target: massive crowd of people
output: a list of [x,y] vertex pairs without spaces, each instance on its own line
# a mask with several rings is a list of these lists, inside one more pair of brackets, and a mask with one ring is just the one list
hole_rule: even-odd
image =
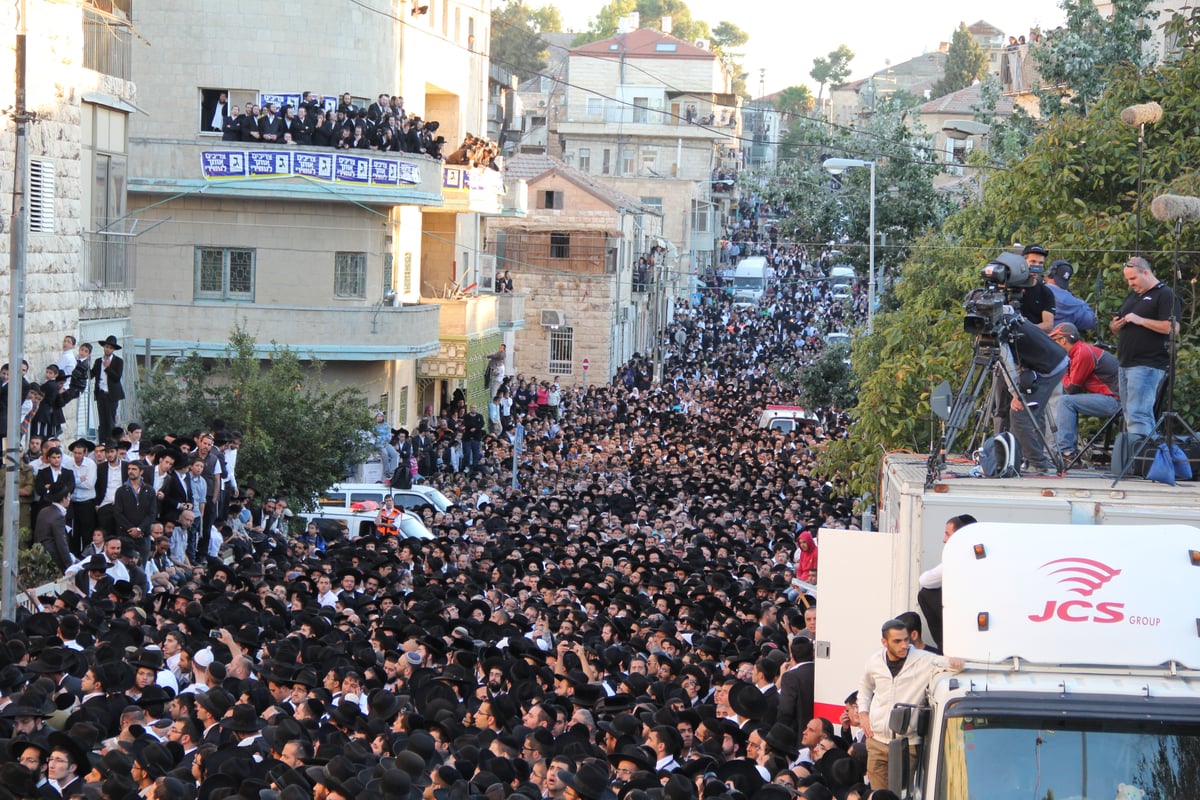
[[[856,523],[836,480],[815,472],[815,454],[828,438],[846,435],[847,418],[836,409],[813,409],[820,423],[786,434],[757,426],[764,405],[794,400],[775,367],[804,364],[820,354],[825,332],[845,328],[854,309],[831,299],[801,250],[775,250],[775,291],[756,308],[740,309],[716,294],[677,309],[661,336],[661,382],[649,357],[638,354],[604,385],[566,386],[524,375],[496,375],[497,415],[468,464],[449,457],[477,410],[454,403],[425,415],[412,434],[452,443],[421,458],[419,475],[459,502],[443,514],[425,508],[432,541],[381,535],[318,542],[291,528],[285,498],[262,497],[234,478],[237,437],[218,422],[181,436],[116,430],[110,442],[72,442],[67,466],[116,477],[122,505],[68,545],[69,587],[37,598],[34,611],[0,624],[0,735],[9,739],[0,773],[0,797],[282,798],[488,800],[774,800],[867,797],[853,703],[838,723],[813,714],[812,662],[820,527]],[[34,516],[35,529],[69,514],[67,495],[51,490]],[[510,484],[511,438],[524,430],[515,489]],[[53,444],[36,457],[53,465]]]

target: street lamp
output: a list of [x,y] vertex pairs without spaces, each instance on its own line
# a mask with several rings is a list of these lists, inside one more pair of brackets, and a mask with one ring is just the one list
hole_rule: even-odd
[[876,161],[868,160],[844,158],[830,158],[823,161],[822,167],[832,174],[836,175],[847,169],[859,167],[870,167],[869,240],[869,272],[867,334],[873,333],[873,320],[875,309],[876,294],[875,249],[876,228],[875,223],[876,188]]

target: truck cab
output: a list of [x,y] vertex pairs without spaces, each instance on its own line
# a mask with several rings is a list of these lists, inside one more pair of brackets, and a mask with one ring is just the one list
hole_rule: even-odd
[[[892,714],[892,729],[918,743],[916,760],[906,773],[903,758],[892,758],[890,788],[909,798],[1120,798],[1200,796],[1200,490],[1195,484],[1163,485],[1133,479],[1113,487],[1110,478],[1087,474],[1061,478],[971,479],[967,465],[953,465],[926,488],[924,457],[896,454],[884,458],[878,532],[821,530],[820,621],[815,644],[817,714],[837,720],[843,698],[858,686],[867,657],[879,648],[881,622],[917,608],[918,575],[930,567],[942,563],[943,653],[964,659],[962,671],[943,670],[930,682],[924,703]],[[965,512],[978,518],[942,544],[945,520]]]

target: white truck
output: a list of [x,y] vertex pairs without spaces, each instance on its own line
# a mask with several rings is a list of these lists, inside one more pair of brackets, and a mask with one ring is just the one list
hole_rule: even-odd
[[[858,687],[868,655],[881,648],[881,625],[903,611],[917,611],[918,574],[943,562],[943,652],[965,660],[962,672],[939,672],[928,688],[927,703],[893,713],[891,727],[919,742],[911,773],[901,770],[906,739],[896,735],[890,787],[907,797],[953,800],[960,798],[1200,798],[1200,527],[1200,487],[1191,483],[1170,487],[1133,478],[1114,486],[1099,475],[996,480],[968,478],[965,468],[950,468],[927,490],[925,458],[893,454],[884,459],[878,533],[822,529],[815,682],[818,715],[838,720],[845,697]],[[979,519],[942,545],[945,520],[966,512]]]
[[770,271],[766,257],[752,256],[744,258],[736,265],[733,276],[732,289],[735,303],[750,305],[756,304],[766,292]]

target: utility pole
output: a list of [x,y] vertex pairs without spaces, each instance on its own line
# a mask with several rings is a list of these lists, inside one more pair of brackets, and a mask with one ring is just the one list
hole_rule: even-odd
[[0,564],[4,572],[0,578],[0,615],[9,620],[15,619],[16,581],[19,564],[19,530],[20,508],[18,495],[19,473],[22,445],[20,430],[23,380],[22,367],[25,315],[25,285],[28,215],[26,188],[28,168],[27,139],[27,124],[31,119],[26,110],[26,1],[17,0],[18,19],[15,47],[14,103],[12,115],[15,123],[14,172],[10,226],[9,287],[9,375],[6,449],[4,455],[5,481],[3,555]]

